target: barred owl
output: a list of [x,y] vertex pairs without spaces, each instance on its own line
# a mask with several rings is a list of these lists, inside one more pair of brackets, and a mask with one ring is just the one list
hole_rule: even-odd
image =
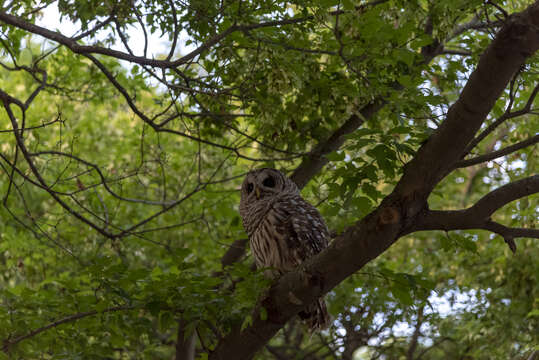
[[[279,171],[271,168],[265,168],[248,172],[241,188],[241,200],[239,209],[245,230],[249,235],[251,249],[257,268],[269,268],[265,275],[272,277],[290,271],[307,259],[320,252],[327,247],[329,234],[326,224],[316,208],[302,198],[298,188],[294,182]],[[305,308],[299,315],[312,330],[324,328],[328,325],[329,318],[324,300],[320,298],[314,303]]]

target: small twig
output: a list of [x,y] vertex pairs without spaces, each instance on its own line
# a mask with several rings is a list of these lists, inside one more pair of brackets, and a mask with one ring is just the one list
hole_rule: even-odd
[[510,154],[521,149],[537,143],[539,142],[539,134],[520,142],[502,149],[486,154],[469,159],[459,161],[455,164],[455,168],[461,168],[470,166],[493,160],[494,159]]
[[505,9],[504,9],[499,5],[495,3],[495,2],[491,0],[487,0],[487,3],[493,6],[503,14],[504,18],[508,18],[509,16],[509,15]]
[[478,144],[487,136],[491,133],[500,125],[507,120],[530,113],[532,106],[537,95],[539,91],[539,83],[534,88],[526,104],[522,109],[516,111],[510,112],[511,108],[508,106],[504,114],[497,119],[484,130],[476,137],[471,141],[465,149],[462,155],[463,157],[467,154]]

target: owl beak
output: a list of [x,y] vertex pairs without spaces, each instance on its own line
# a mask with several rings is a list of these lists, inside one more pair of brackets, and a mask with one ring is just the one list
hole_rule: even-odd
[[257,200],[261,199],[260,198],[260,190],[259,188],[255,186],[255,191]]

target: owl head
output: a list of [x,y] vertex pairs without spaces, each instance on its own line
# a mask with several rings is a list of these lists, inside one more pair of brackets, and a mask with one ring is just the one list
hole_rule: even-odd
[[294,182],[281,172],[275,169],[269,168],[264,168],[250,171],[246,176],[241,187],[241,205],[252,204],[262,200],[266,201],[271,198],[284,193],[294,193],[299,194],[299,190],[297,186]]

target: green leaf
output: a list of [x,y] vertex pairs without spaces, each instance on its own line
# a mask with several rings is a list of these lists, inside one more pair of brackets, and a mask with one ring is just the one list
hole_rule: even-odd
[[448,251],[454,249],[455,245],[454,241],[446,235],[444,235],[439,237],[440,242],[443,250]]
[[404,76],[399,77],[398,82],[405,87],[411,87],[415,84],[414,83],[411,77],[411,76],[407,75],[402,75]]
[[371,182],[377,182],[379,179],[377,174],[377,170],[375,166],[371,165],[366,165],[368,166],[364,166],[361,170],[367,177]]
[[151,275],[152,279],[156,280],[160,278],[163,274],[163,270],[158,266],[157,266],[151,271]]
[[468,251],[475,253],[477,253],[477,244],[468,236],[457,235],[459,234],[453,236],[455,239],[458,246]]
[[267,319],[267,312],[265,308],[263,307],[261,307],[260,310],[260,319],[264,321],[268,320]]
[[18,63],[20,66],[24,66],[31,67],[32,65],[33,60],[33,56],[32,51],[28,48],[26,48],[21,51],[19,56]]
[[362,186],[362,191],[373,200],[376,201],[381,198],[383,197],[382,193],[375,188],[372,184],[368,183],[364,183]]
[[423,34],[419,36],[409,44],[412,49],[418,49],[425,46],[429,45],[433,43],[433,41],[432,37],[426,34]]
[[168,311],[164,311],[159,313],[159,326],[160,330],[164,332],[169,330],[177,325],[177,322],[173,314]]
[[345,155],[344,152],[340,151],[335,151],[325,156],[329,159],[328,160],[336,162],[337,161],[341,161],[345,159]]
[[350,137],[350,139],[357,139],[367,135],[379,134],[381,132],[380,131],[364,127],[358,129],[349,135]]
[[346,10],[351,11],[355,9],[355,4],[350,0],[342,0],[343,8]]
[[396,126],[398,127],[391,128],[388,133],[389,134],[406,134],[410,133],[411,129],[409,127],[405,126]]
[[410,292],[410,289],[404,286],[400,285],[395,285],[391,287],[391,292],[396,299],[401,303],[406,306],[410,306],[413,305],[413,298]]
[[94,308],[96,311],[101,313],[109,307],[109,304],[107,302],[101,301],[97,303]]
[[364,197],[354,197],[351,201],[351,205],[352,205],[356,207],[360,210],[361,214],[365,214],[369,213],[372,209],[372,203],[368,198]]
[[145,305],[146,309],[148,309],[153,316],[158,316],[162,308],[162,302],[158,300],[153,300],[155,301],[151,301]]
[[247,315],[242,323],[240,331],[244,331],[243,330],[251,325],[252,325],[253,320],[251,315]]

